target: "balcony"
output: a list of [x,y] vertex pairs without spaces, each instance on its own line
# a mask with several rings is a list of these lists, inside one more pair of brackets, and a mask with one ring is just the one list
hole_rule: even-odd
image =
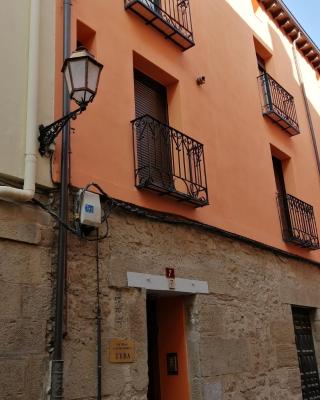
[[147,24],[152,26],[163,34],[165,38],[170,40],[180,47],[183,51],[188,49],[194,45],[190,7],[189,0],[125,0],[125,8],[130,10],[142,18]]
[[320,249],[315,218],[314,216],[313,207],[297,198],[288,194],[278,194],[277,198],[278,202],[278,207],[282,230],[283,240],[311,250],[315,250]]
[[264,73],[258,77],[260,95],[262,104],[262,113],[268,117],[292,136],[300,133],[297,118],[294,99],[288,92],[267,73]]
[[208,205],[208,197],[204,156],[203,145],[195,140],[184,134],[148,115],[145,115],[132,121],[134,141],[135,173],[136,187],[152,190],[157,192],[161,195],[168,195],[173,197],[180,201],[185,201],[197,207]]

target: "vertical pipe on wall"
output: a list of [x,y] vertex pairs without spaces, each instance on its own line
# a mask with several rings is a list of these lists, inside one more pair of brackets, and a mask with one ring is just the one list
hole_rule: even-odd
[[[58,254],[56,278],[56,297],[54,343],[54,347],[52,363],[52,369],[51,388],[52,392],[51,396],[52,400],[63,399],[63,356],[62,352],[63,340],[63,326],[65,286],[65,274],[67,266],[67,229],[60,223],[59,227],[58,250]],[[61,161],[61,167],[60,208],[60,218],[66,225],[68,221],[68,206],[69,184],[69,149],[70,145],[69,130],[69,122],[64,128],[62,134]],[[63,59],[69,58],[70,53],[71,21],[71,0],[64,0],[63,5]],[[67,115],[70,111],[69,94],[65,80],[63,86],[63,115]]]
[[318,148],[316,138],[315,132],[313,124],[309,105],[308,100],[305,89],[303,77],[301,71],[299,62],[298,57],[298,51],[296,47],[296,43],[299,38],[300,38],[301,34],[300,31],[297,37],[293,42],[293,54],[299,82],[301,89],[304,101],[307,117],[310,131],[313,144],[314,151],[316,159],[318,171],[318,172],[320,176],[320,160]]
[[0,186],[0,198],[4,200],[13,201],[28,201],[32,199],[35,193],[36,170],[37,156],[37,144],[38,126],[37,122],[38,104],[39,69],[40,13],[40,0],[31,0],[30,11],[29,39],[28,56],[28,70],[27,95],[26,130],[25,164],[23,189],[19,189],[8,186]]

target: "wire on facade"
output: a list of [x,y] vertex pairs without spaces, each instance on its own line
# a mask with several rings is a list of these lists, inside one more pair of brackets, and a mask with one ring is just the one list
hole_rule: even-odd
[[101,330],[102,332],[101,326],[102,318],[101,314],[100,297],[100,268],[99,245],[99,231],[100,230],[96,229],[96,287],[96,313],[97,335],[97,400],[101,400],[102,396],[102,347]]
[[[65,223],[56,212],[52,211],[49,206],[35,198],[32,199],[32,202],[37,205],[43,209],[47,212],[56,220],[70,232],[88,241],[99,241],[104,239],[108,237],[109,232],[109,228],[108,219],[111,214],[112,209],[113,205],[113,199],[96,183],[92,182],[82,189],[79,197],[78,195],[75,203],[75,207],[74,211],[75,213],[74,228],[70,225]],[[104,205],[102,208],[103,213],[101,221],[105,228],[105,232],[100,236],[94,237],[90,237],[86,235],[81,227],[80,220],[80,214],[81,202],[83,193],[91,187],[95,187],[100,193],[103,197],[103,201]]]
[[[97,238],[94,238],[83,235],[79,230],[77,216],[75,221],[76,229],[75,229],[68,225],[65,226],[70,232],[88,241],[102,240],[108,237],[109,229],[108,218],[110,217],[112,210],[117,208],[129,213],[155,221],[175,225],[189,226],[203,230],[207,232],[219,234],[230,239],[236,239],[240,241],[274,253],[274,254],[304,261],[319,267],[320,263],[285,251],[243,236],[230,232],[220,228],[183,217],[180,217],[174,214],[165,213],[147,209],[126,202],[120,201],[110,197],[98,184],[92,182],[86,186],[83,190],[84,191],[88,189],[92,186],[96,188],[102,195],[106,205],[102,207],[103,211],[102,221],[105,225],[105,233]],[[44,209],[60,223],[65,224],[60,220],[59,216],[38,200],[33,199],[34,202]],[[79,205],[76,200],[75,210],[76,209],[80,210]]]

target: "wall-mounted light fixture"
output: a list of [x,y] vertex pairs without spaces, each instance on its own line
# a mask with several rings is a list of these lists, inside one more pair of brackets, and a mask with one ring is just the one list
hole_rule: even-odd
[[196,83],[200,86],[205,84],[206,80],[205,76],[200,76],[196,79]]
[[45,155],[48,151],[50,146],[54,141],[57,136],[70,119],[74,119],[86,109],[88,103],[92,102],[97,92],[100,74],[103,67],[103,65],[96,61],[93,55],[90,54],[84,47],[80,47],[68,58],[64,62],[62,69],[68,88],[70,99],[73,99],[79,107],[58,120],[47,126],[40,125],[39,128],[40,134],[38,138],[40,144],[39,149],[41,156]]

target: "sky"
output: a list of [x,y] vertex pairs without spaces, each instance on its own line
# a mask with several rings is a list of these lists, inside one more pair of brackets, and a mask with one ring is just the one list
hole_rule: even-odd
[[283,0],[287,7],[292,13],[303,28],[306,32],[320,49],[320,0]]

